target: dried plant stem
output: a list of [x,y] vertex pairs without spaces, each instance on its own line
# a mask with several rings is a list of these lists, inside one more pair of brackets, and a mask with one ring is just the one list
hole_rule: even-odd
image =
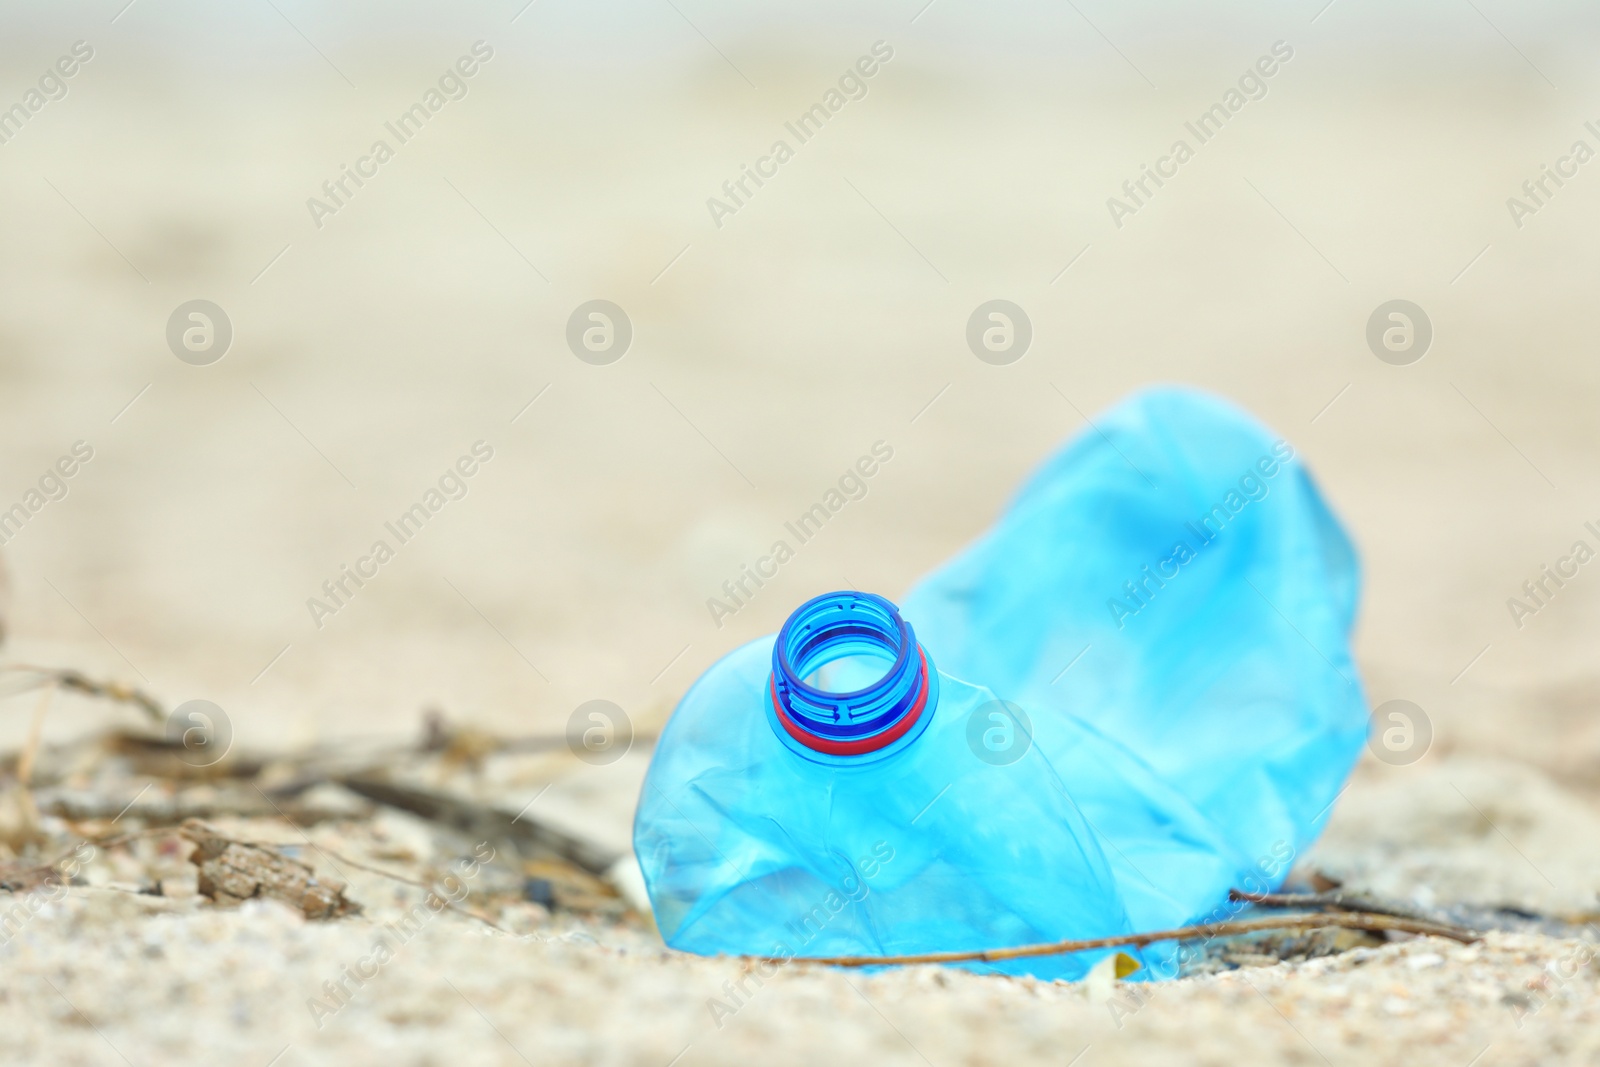
[[431,885],[422,881],[409,878],[350,858],[332,850],[317,846],[312,846],[319,852],[338,862],[433,893],[451,910],[475,919],[501,932],[505,932],[503,928],[484,914],[457,904],[442,895]]
[[54,668],[18,664],[2,666],[0,670],[32,673],[42,676],[41,684],[48,684],[117,702],[130,704],[141,709],[155,722],[165,722],[166,711],[161,704],[138,688],[115,682],[100,682],[70,668]]
[[49,712],[57,686],[55,681],[46,683],[37,702],[23,749],[17,760],[17,774],[19,802],[27,836],[31,838],[41,837],[38,808],[31,788],[32,773],[41,741],[43,724]]
[[1264,908],[1310,909],[1327,908],[1350,912],[1381,914],[1422,921],[1438,921],[1423,910],[1375,898],[1363,893],[1353,893],[1342,890],[1313,893],[1252,893],[1235,888],[1230,890],[1230,901],[1252,903]]
[[[1290,915],[1224,921],[1142,933],[975,951],[957,951],[894,956],[795,957],[796,961],[842,967],[987,962],[1062,954],[1104,948],[1147,945],[1158,942],[1224,937],[1273,930],[1293,929],[1342,928],[1380,932],[1391,931],[1446,938],[1468,944],[1481,939],[1478,933],[1443,924],[1370,913],[1337,912],[1324,914]],[[766,958],[769,962],[782,963],[782,959]]]
[[43,867],[53,868],[62,864],[84,845],[88,845],[98,850],[122,845],[141,839],[176,834],[175,828],[157,827],[142,830],[126,832],[103,838],[96,838],[86,835],[78,842]]
[[33,765],[36,760],[42,734],[42,727],[52,703],[58,684],[52,680],[44,686],[34,712],[25,744],[17,763],[17,778],[25,788],[31,784]]

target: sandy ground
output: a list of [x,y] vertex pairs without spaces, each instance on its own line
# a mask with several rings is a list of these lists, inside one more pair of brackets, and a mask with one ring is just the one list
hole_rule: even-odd
[[[1003,979],[922,966],[872,975],[792,964],[763,979],[748,977],[740,961],[678,956],[638,927],[553,918],[534,904],[500,910],[501,933],[448,911],[421,924],[380,968],[370,965],[376,944],[418,899],[411,891],[352,868],[350,893],[368,906],[361,918],[311,924],[278,903],[254,902],[226,912],[169,886],[167,899],[107,886],[66,890],[2,949],[8,980],[0,1048],[8,1062],[320,1064],[477,1062],[515,1064],[815,1063],[824,1058],[936,1064],[1193,1062],[1523,1064],[1591,1061],[1600,1051],[1600,975],[1593,941],[1494,933],[1475,946],[1421,938],[1288,964],[1261,960],[1208,977],[1116,987]],[[1442,760],[1397,797],[1391,783],[1363,778],[1312,862],[1359,883],[1363,863],[1381,868],[1374,882],[1417,900],[1519,900],[1554,908],[1578,902],[1552,889],[1600,879],[1600,824],[1580,801],[1519,764]],[[331,853],[428,851],[429,830],[403,816],[386,815],[372,828],[347,835],[325,826],[311,836]],[[1518,846],[1459,816],[1442,794],[1454,787],[1492,797],[1485,814],[1518,833]],[[297,839],[282,826],[256,832],[291,845]],[[489,868],[472,889],[488,890]],[[343,979],[348,997],[328,991]]]
[[[11,588],[7,661],[62,664],[225,708],[238,745],[260,750],[337,737],[414,734],[425,706],[504,734],[559,730],[579,702],[609,698],[649,730],[707,665],[824,588],[864,587],[893,597],[985,527],[1021,476],[1096,411],[1148,381],[1189,381],[1235,398],[1296,443],[1361,546],[1368,580],[1357,646],[1372,701],[1414,700],[1432,720],[1432,751],[1407,767],[1364,762],[1314,861],[1356,883],[1426,904],[1466,901],[1586,913],[1600,888],[1600,729],[1594,717],[1600,584],[1585,567],[1519,627],[1506,602],[1600,523],[1594,282],[1600,182],[1584,165],[1518,228],[1505,201],[1585,137],[1588,28],[1504,12],[1238,11],[1213,26],[1097,8],[1002,32],[952,4],[912,13],[877,7],[779,35],[687,10],[727,60],[669,5],[581,19],[556,5],[462,12],[389,37],[299,7],[222,21],[142,3],[123,14],[71,7],[0,42],[6,107],[80,38],[96,53],[0,152],[0,509],[20,500],[80,440],[94,456],[1,550]],[[534,915],[510,936],[446,916],[344,1013],[317,1030],[305,1005],[325,974],[364,950],[374,919],[311,926],[271,904],[233,913],[91,887],[74,891],[1,952],[0,1043],[9,1062],[249,1063],[447,1062],[672,1063],[874,1057],[928,1063],[1168,1061],[1528,1063],[1594,1057],[1595,969],[1556,978],[1574,944],[1509,935],[1472,949],[1414,943],[1176,983],[1120,1028],[1087,990],[923,971],[860,977],[792,967],[719,1030],[707,1008],[734,965],[665,955],[644,930]],[[714,626],[704,603],[878,439],[896,451],[869,489],[733,618]],[[1118,228],[1105,205],[1279,39],[1295,49],[1267,87]],[[705,204],[881,38],[895,57],[720,228]],[[495,50],[468,85],[318,228],[305,206],[480,38]],[[562,763],[506,788],[511,802],[553,778],[552,814],[623,843],[644,754],[609,769]],[[480,440],[494,458],[338,612],[316,621],[307,605]],[[1032,348],[1010,367],[978,362],[963,339],[972,308],[996,296],[1022,304],[1035,326]],[[1431,350],[1409,367],[1380,363],[1363,338],[1373,308],[1396,297],[1421,304],[1435,328]],[[207,367],[176,360],[163,334],[174,308],[197,297],[222,305],[235,331],[227,356]],[[635,336],[619,363],[581,363],[563,339],[573,309],[601,297],[625,308]],[[127,719],[85,698],[60,697],[45,732],[60,741]],[[27,700],[0,717],[5,748],[26,733]]]
[[[91,971],[82,958],[63,951],[28,953],[16,961],[81,998],[98,995],[111,1004],[86,1021],[40,980],[11,995],[4,1046],[11,1062],[110,1063],[218,1062],[308,1064],[401,1062],[411,1064],[482,1063],[816,1063],[826,1059],[914,1064],[1091,1063],[1504,1063],[1587,1062],[1598,1053],[1593,969],[1559,982],[1550,971],[1576,968],[1573,943],[1505,934],[1471,947],[1417,943],[1361,950],[1292,967],[1248,968],[1146,991],[1145,1002],[1095,1001],[1086,986],[992,979],[925,967],[878,975],[839,974],[794,965],[760,984],[747,979],[742,1002],[721,987],[740,978],[739,965],[720,960],[670,958],[639,940],[571,932],[511,939],[446,920],[419,935],[318,1032],[303,1004],[324,982],[370,951],[371,935],[351,925],[308,926],[267,904],[230,914],[143,906],[82,891],[48,918],[81,938],[114,937]],[[740,1006],[717,1027],[705,1006],[711,999]],[[182,983],[150,983],[151,969],[184,972]],[[1525,1011],[1519,1030],[1509,1006]]]

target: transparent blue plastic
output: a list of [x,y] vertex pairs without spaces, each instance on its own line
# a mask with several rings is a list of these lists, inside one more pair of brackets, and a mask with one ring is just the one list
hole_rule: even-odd
[[[1289,445],[1228,404],[1191,390],[1157,389],[1130,397],[1042,465],[987,535],[914,587],[901,610],[871,594],[838,592],[802,604],[778,635],[752,642],[715,664],[685,696],[662,734],[640,798],[634,841],[663,937],[676,949],[779,956],[882,955],[985,948],[1169,927],[1218,914],[1230,888],[1273,889],[1321,828],[1366,737],[1366,707],[1348,645],[1359,586],[1355,553]],[[1090,960],[1045,956],[977,968],[1075,978]]]
[[[686,694],[662,735],[641,796],[634,837],[659,928],[672,947],[703,954],[746,953],[777,957],[904,954],[938,948],[971,949],[1092,935],[1128,928],[1108,863],[1063,784],[1041,752],[1031,745],[1015,761],[997,766],[977,758],[967,740],[970,716],[995,700],[990,692],[945,676],[932,677],[919,728],[876,750],[843,756],[804,748],[776,719],[773,697],[774,652],[783,637],[754,641],[721,660]],[[994,966],[993,970],[1073,977],[1083,970],[1079,959],[1043,959]],[[860,706],[896,689],[893,673],[859,690],[833,693],[835,702]],[[794,614],[794,621],[864,594],[841,593],[811,601]],[[848,663],[857,681],[878,672]],[[883,645],[881,660],[900,651]]]

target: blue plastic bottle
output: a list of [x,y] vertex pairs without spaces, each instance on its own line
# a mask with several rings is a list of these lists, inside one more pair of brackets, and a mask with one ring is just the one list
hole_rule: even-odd
[[[802,604],[776,637],[750,642],[715,665],[685,696],[662,734],[641,797],[634,838],[659,927],[670,946],[704,954],[723,952],[776,956],[889,955],[944,949],[976,949],[1127,931],[1128,923],[1107,862],[1066,789],[1039,749],[1014,730],[999,759],[980,759],[967,737],[972,717],[996,701],[992,693],[942,674],[890,602],[871,594],[841,591]],[[992,968],[1054,977],[1080,974],[1081,960],[1023,960]]]
[[[1291,446],[1234,406],[1195,390],[1163,388],[1138,393],[1105,414],[1027,481],[998,523],[975,544],[919,582],[904,600],[904,613],[951,673],[986,683],[1036,714],[1039,740],[1105,840],[1135,926],[1150,930],[1202,917],[1224,900],[1231,885],[1256,890],[1275,887],[1321,829],[1367,737],[1367,707],[1349,645],[1360,585],[1354,550]],[[1068,718],[1089,724],[1136,755],[1150,775],[1136,790],[1120,791],[1093,778],[1055,726]],[[1165,847],[1151,830],[1125,827],[1129,792],[1204,824],[1217,842],[1211,851]]]
[[[801,605],[777,636],[750,643],[713,666],[682,700],[662,735],[640,799],[634,843],[666,942],[687,951],[791,956],[880,955],[987,948],[1167,927],[1215,913],[1231,886],[1274,888],[1321,826],[1365,738],[1365,707],[1347,645],[1357,590],[1355,555],[1289,447],[1232,407],[1193,391],[1155,389],[1126,401],[1046,463],[988,535],[914,588],[903,613],[869,593],[832,593]],[[1077,977],[1089,961],[1049,956],[983,968],[1052,977]]]

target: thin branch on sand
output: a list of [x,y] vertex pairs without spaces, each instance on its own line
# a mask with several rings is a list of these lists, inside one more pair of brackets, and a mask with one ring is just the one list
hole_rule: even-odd
[[[1371,913],[1336,912],[1332,913],[1265,917],[1201,924],[1159,931],[973,951],[938,952],[895,956],[796,957],[790,961],[845,967],[999,961],[1070,953],[1103,948],[1147,945],[1158,942],[1225,937],[1271,930],[1328,928],[1332,927],[1380,932],[1390,931],[1445,938],[1470,944],[1482,939],[1478,934],[1462,928],[1431,922]],[[769,962],[786,962],[778,958]]]

